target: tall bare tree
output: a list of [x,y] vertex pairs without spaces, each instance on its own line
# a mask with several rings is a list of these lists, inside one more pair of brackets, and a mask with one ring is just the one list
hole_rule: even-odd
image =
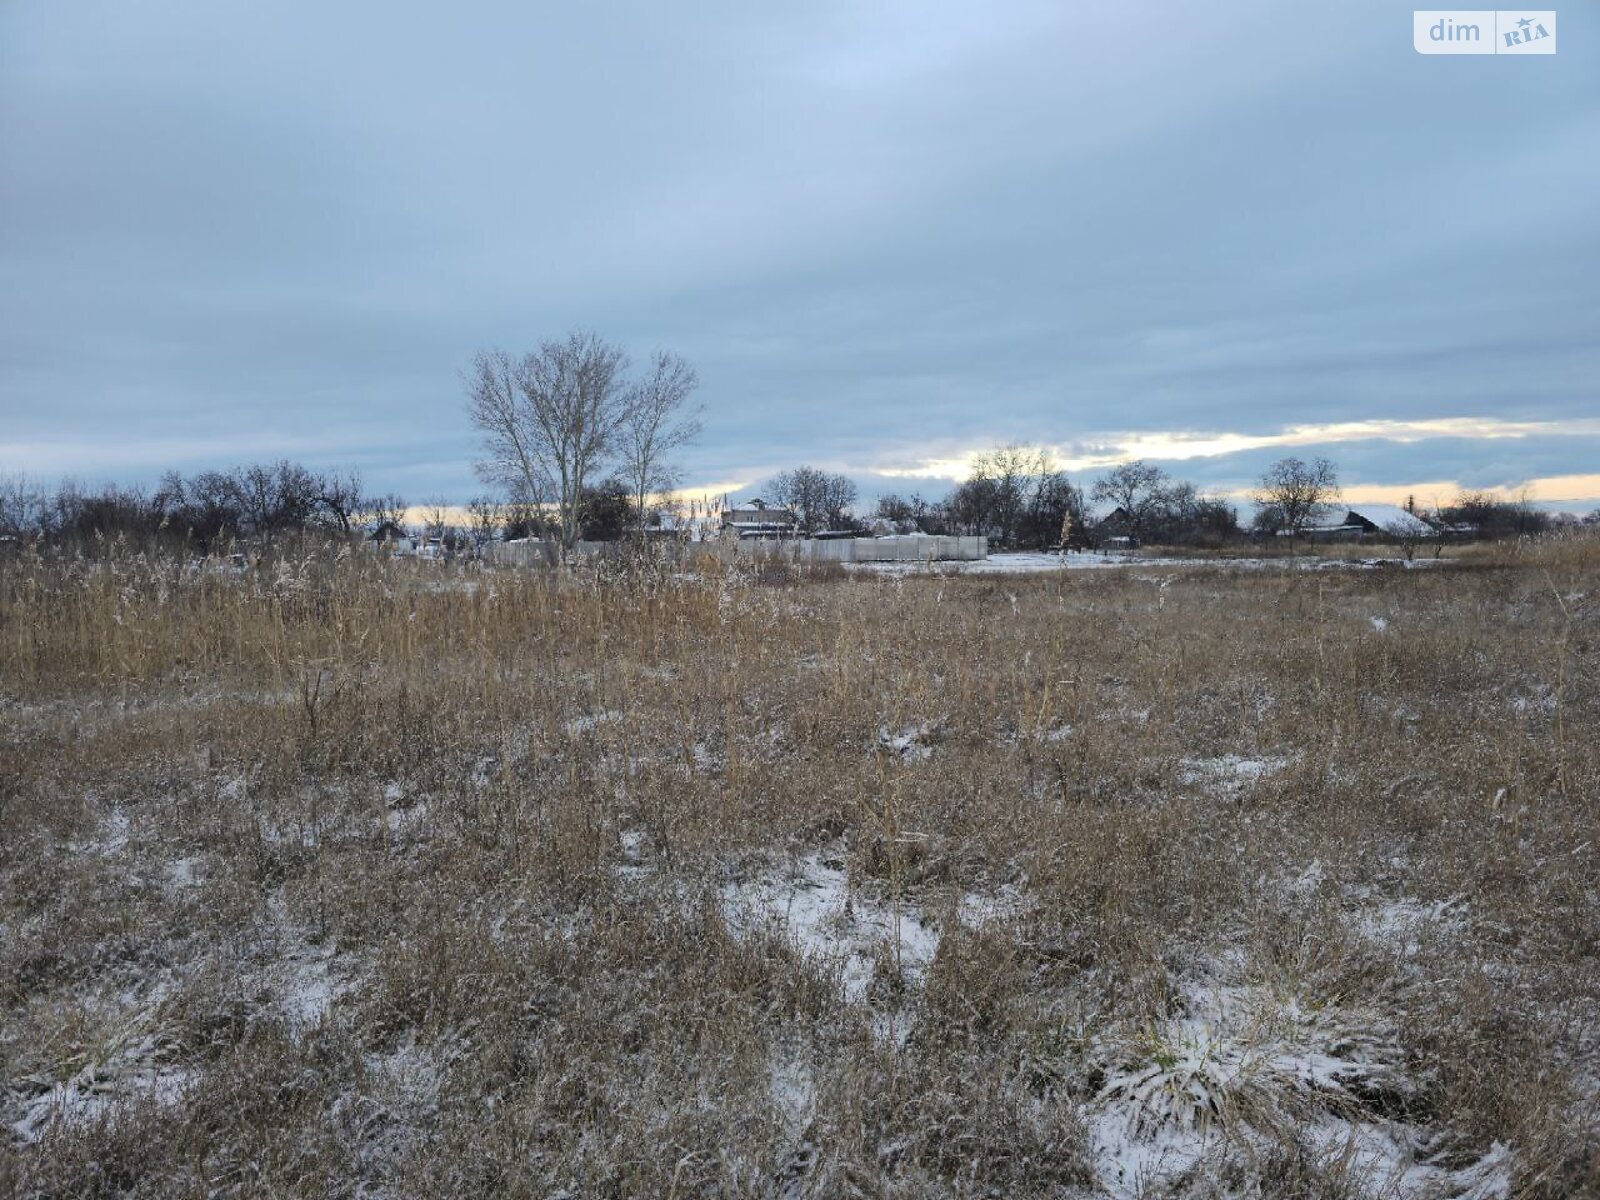
[[1262,477],[1253,497],[1277,527],[1287,531],[1291,540],[1315,518],[1324,513],[1340,495],[1336,468],[1328,458],[1319,457],[1307,462],[1295,456],[1276,461]]
[[478,354],[466,379],[469,415],[483,436],[483,455],[476,465],[481,479],[507,488],[516,499],[555,505],[563,554],[570,552],[579,537],[579,508],[587,482],[612,451],[627,410],[628,393],[623,378],[624,352],[592,333],[574,332],[562,340],[548,341],[518,361],[501,350]]
[[650,493],[670,490],[677,483],[675,470],[668,457],[702,432],[701,407],[688,404],[699,379],[691,366],[676,354],[659,350],[653,357],[648,375],[628,389],[626,414],[620,424],[618,451],[622,474],[630,486],[641,539],[648,520],[647,500]]

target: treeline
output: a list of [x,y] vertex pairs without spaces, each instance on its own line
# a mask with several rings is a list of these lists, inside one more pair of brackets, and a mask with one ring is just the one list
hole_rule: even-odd
[[[1485,491],[1468,491],[1462,493],[1450,503],[1427,515],[1445,531],[1474,536],[1489,540],[1543,533],[1559,522],[1565,524],[1565,514],[1559,517],[1538,509],[1527,498],[1507,499]],[[1581,524],[1600,524],[1600,509],[1582,519]]]
[[1082,544],[1092,536],[1101,540],[1118,537],[1176,545],[1218,544],[1240,534],[1237,510],[1222,500],[1201,494],[1194,484],[1173,477],[1152,464],[1137,462],[1119,465],[1093,484],[1087,495],[1055,464],[1048,450],[1008,445],[976,457],[970,475],[945,498],[930,501],[918,495],[886,495],[879,500],[875,516],[898,531],[986,536],[996,548],[1039,549]]
[[[860,522],[846,514],[835,525],[937,534],[982,534],[998,548],[1037,549],[1122,542],[1212,548],[1260,537],[1300,536],[1341,511],[1342,493],[1335,465],[1327,459],[1287,457],[1272,463],[1249,494],[1256,508],[1249,525],[1241,525],[1238,509],[1223,498],[1202,493],[1192,482],[1180,479],[1152,463],[1136,461],[1115,466],[1084,491],[1070,481],[1043,449],[1006,446],[975,458],[970,476],[941,499],[889,494],[879,499],[872,522]],[[1425,508],[1411,499],[1403,507],[1421,523],[1406,536],[1425,528],[1442,539],[1490,540],[1539,534],[1566,524],[1600,525],[1600,509],[1584,518],[1539,510],[1526,494],[1515,498],[1480,490],[1462,492],[1448,502]]]
[[[671,503],[641,494],[638,479],[617,473],[583,485],[569,497],[574,511],[564,520],[558,504],[475,498],[459,509],[437,499],[412,508],[398,494],[369,494],[355,469],[314,470],[283,460],[186,475],[172,470],[151,488],[110,484],[94,489],[69,481],[51,487],[21,475],[0,476],[0,541],[89,548],[102,541],[184,545],[205,554],[230,543],[306,534],[419,537],[453,554],[503,538],[561,539],[565,532],[587,542],[689,532]],[[805,466],[781,473],[764,485],[767,499],[792,514],[798,533],[920,533],[987,536],[995,549],[1047,549],[1124,542],[1199,547],[1310,530],[1319,516],[1339,511],[1340,486],[1333,463],[1290,458],[1274,463],[1251,494],[1257,510],[1246,528],[1234,506],[1147,462],[1120,463],[1085,490],[1072,482],[1044,449],[1011,445],[975,457],[970,475],[942,499],[888,493],[866,514],[857,514],[858,486],[845,475]],[[1495,539],[1537,534],[1578,519],[1537,509],[1526,496],[1511,499],[1488,491],[1467,491],[1431,509],[1408,503],[1406,509],[1443,537]],[[694,504],[691,523],[702,536],[716,525],[717,510]],[[1600,511],[1582,523],[1600,523]]]
[[[72,480],[50,485],[23,475],[0,476],[0,541],[88,549],[110,540],[142,546],[185,546],[205,554],[232,544],[308,535],[419,538],[453,554],[496,539],[559,538],[561,525],[553,506],[480,497],[459,508],[439,499],[412,506],[398,493],[368,494],[359,472],[352,469],[317,471],[286,460],[192,473],[169,472],[153,487],[107,484],[94,489]],[[660,524],[661,510],[647,504],[641,512],[631,484],[617,476],[584,487],[577,498],[577,525],[583,540],[612,541]]]
[[96,490],[68,480],[52,487],[19,475],[0,479],[0,537],[51,544],[87,544],[108,539],[148,542],[188,543],[204,553],[227,541],[317,531],[345,534],[386,522],[401,524],[407,508],[397,495],[373,496],[363,491],[360,473],[353,470],[316,471],[286,460],[192,474],[169,471],[154,488],[108,484]]
[[[465,507],[465,524],[457,528],[448,525],[441,509],[425,507],[422,528],[426,538],[444,538],[451,547],[501,540],[533,539],[558,541],[563,531],[556,507],[518,500],[503,501],[490,497],[475,497]],[[585,485],[576,496],[576,528],[579,541],[614,541],[659,529],[666,514],[663,505],[651,505],[649,496],[641,509],[631,485],[617,476],[593,485]]]

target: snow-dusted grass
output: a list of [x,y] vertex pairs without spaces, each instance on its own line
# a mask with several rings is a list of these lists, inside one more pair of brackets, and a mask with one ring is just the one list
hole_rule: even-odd
[[127,556],[95,564],[0,565],[0,1193],[24,1195],[598,1195],[1545,1198],[1600,1194],[1600,979],[1597,970],[1600,764],[1596,557],[1531,548],[1442,571],[1116,569],[853,574],[710,562],[694,577],[602,566],[563,578],[307,555],[243,572],[188,574]]
[[876,897],[851,888],[841,859],[832,864],[813,852],[782,869],[726,884],[722,898],[729,926],[738,931],[769,929],[792,941],[800,955],[827,974],[839,976],[847,1000],[863,1001],[875,984],[894,989],[920,984],[936,953],[939,934],[917,905],[907,900]]
[[1310,1152],[1363,1194],[1409,1197],[1506,1195],[1512,1185],[1507,1150],[1498,1143],[1463,1168],[1439,1152],[1432,1132],[1394,1115],[1373,1099],[1411,1098],[1421,1094],[1395,1033],[1372,1008],[1316,1002],[1256,986],[1194,986],[1181,995],[1179,1015],[1100,1037],[1090,1050],[1105,1079],[1092,1101],[1091,1143],[1102,1181],[1113,1194],[1134,1196],[1151,1187],[1245,1156],[1263,1160],[1286,1138],[1299,1138]]

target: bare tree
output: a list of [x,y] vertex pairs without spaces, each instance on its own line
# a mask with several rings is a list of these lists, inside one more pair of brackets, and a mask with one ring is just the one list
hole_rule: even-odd
[[939,524],[939,516],[934,506],[918,494],[903,496],[891,493],[880,496],[876,509],[876,516],[890,523],[898,532],[937,532],[928,526]]
[[1325,513],[1340,494],[1336,469],[1330,460],[1320,457],[1307,462],[1294,456],[1276,461],[1262,477],[1253,497],[1279,529],[1287,531],[1291,540],[1315,518]]
[[426,502],[424,510],[425,536],[428,540],[437,540],[443,545],[451,531],[451,516],[448,502],[440,497],[433,497]]
[[328,519],[332,521],[342,533],[349,534],[365,502],[362,493],[362,480],[359,471],[353,468],[345,471],[330,471],[317,476],[317,504]]
[[802,466],[775,476],[767,486],[772,498],[792,511],[802,532],[808,534],[842,525],[848,518],[849,510],[858,497],[857,485],[847,476],[828,472],[809,466]]
[[1140,460],[1118,465],[1093,485],[1092,498],[1098,503],[1109,503],[1122,510],[1126,517],[1130,532],[1143,539],[1148,534],[1148,526],[1169,507],[1174,481],[1159,466]]
[[504,506],[492,498],[479,496],[470,499],[466,507],[469,528],[474,545],[481,546],[494,540],[505,524],[506,515]]
[[0,537],[19,540],[45,532],[48,524],[48,512],[45,489],[23,473],[0,475]]
[[579,536],[579,511],[585,487],[613,449],[627,409],[623,351],[591,333],[574,332],[561,341],[548,341],[518,362],[501,350],[478,354],[465,382],[470,417],[483,436],[483,455],[476,465],[481,479],[507,488],[514,496],[532,502],[553,502],[557,511],[562,551],[570,552]]
[[950,494],[944,509],[953,526],[970,534],[987,536],[1008,547],[1024,545],[1045,546],[1056,544],[1065,514],[1070,513],[1081,520],[1082,494],[1058,468],[1048,449],[1008,444],[973,457],[971,475]]
[[630,486],[641,538],[648,520],[647,499],[651,492],[667,492],[677,483],[675,471],[666,457],[698,436],[703,430],[700,406],[689,407],[689,399],[698,383],[695,371],[679,355],[659,350],[653,357],[649,374],[629,389],[618,440],[622,474]]
[[391,527],[402,530],[409,507],[404,498],[394,492],[387,494],[370,498],[365,504],[371,521],[377,528]]
[[1410,562],[1414,560],[1418,546],[1424,538],[1434,536],[1420,518],[1410,521],[1393,520],[1384,524],[1382,530],[1400,549],[1405,561]]

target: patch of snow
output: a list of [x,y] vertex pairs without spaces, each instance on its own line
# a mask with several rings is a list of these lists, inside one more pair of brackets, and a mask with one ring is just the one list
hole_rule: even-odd
[[386,812],[384,818],[386,827],[391,836],[397,837],[408,834],[415,834],[424,824],[429,812],[429,805],[424,801],[407,808],[392,808]]
[[607,710],[594,714],[587,714],[576,717],[566,722],[564,728],[569,737],[580,737],[595,731],[599,726],[622,721],[623,717],[619,712]]
[[373,1079],[403,1107],[414,1112],[427,1113],[436,1111],[443,1075],[436,1053],[417,1045],[408,1038],[398,1049],[385,1053],[369,1053],[363,1056],[366,1067]]
[[291,959],[285,963],[279,973],[275,990],[280,1008],[296,1033],[303,1033],[315,1028],[325,1020],[337,993],[330,969],[332,954],[329,950],[323,953]]
[[695,770],[704,773],[713,773],[721,770],[724,765],[723,756],[702,740],[696,740],[693,744],[691,749]]
[[651,868],[645,860],[645,852],[647,845],[647,835],[644,830],[630,829],[619,832],[619,840],[624,862],[616,867],[616,872],[620,877],[632,880],[651,874]]
[[1325,873],[1322,863],[1318,860],[1313,860],[1302,873],[1287,885],[1287,890],[1293,894],[1303,898],[1313,895],[1324,881]]
[[1519,714],[1536,713],[1548,714],[1554,712],[1557,706],[1555,693],[1545,685],[1533,685],[1533,695],[1515,695],[1510,698],[1509,703],[1511,710]]
[[774,928],[790,940],[805,959],[840,971],[846,1000],[857,1003],[868,996],[879,958],[886,954],[899,965],[904,982],[918,984],[931,964],[938,946],[938,934],[914,905],[903,900],[898,906],[875,899],[862,891],[851,892],[845,871],[824,863],[815,852],[799,860],[791,870],[770,872],[724,886],[722,899],[725,919],[736,934]]
[[1387,630],[1388,626],[1388,620],[1381,616],[1372,616],[1370,619],[1371,626],[1377,632],[1381,633]]
[[1088,1108],[1090,1143],[1102,1184],[1116,1197],[1133,1198],[1219,1154],[1270,1142],[1276,1126],[1298,1127],[1327,1160],[1343,1162],[1357,1183],[1385,1195],[1407,1198],[1466,1194],[1482,1200],[1504,1197],[1510,1178],[1507,1151],[1497,1144],[1483,1160],[1461,1172],[1423,1162],[1422,1149],[1430,1143],[1429,1131],[1379,1117],[1362,1108],[1362,1083],[1409,1090],[1404,1054],[1393,1034],[1366,1013],[1330,1005],[1314,1005],[1255,986],[1190,986],[1183,1015],[1140,1029],[1097,1039],[1090,1049],[1106,1080]]
[[195,855],[172,860],[168,865],[168,880],[176,888],[192,887],[198,883],[200,871],[203,865],[203,860]]
[[1075,552],[1067,554],[1036,552],[997,552],[982,560],[918,562],[913,561],[845,563],[847,570],[897,576],[921,574],[1033,574],[1069,570],[1139,567],[1185,568],[1202,567],[1237,570],[1367,570],[1386,565],[1417,569],[1439,565],[1432,560],[1370,559],[1323,559],[1307,556],[1287,558],[1205,558],[1161,557],[1131,552]]
[[72,1126],[105,1118],[115,1119],[124,1107],[146,1100],[166,1107],[180,1103],[194,1080],[193,1071],[173,1065],[157,1063],[158,1039],[152,1034],[116,1047],[104,1060],[88,1064],[63,1081],[57,1081],[24,1102],[22,1116],[10,1124],[11,1131],[24,1143],[34,1143],[54,1125]]
[[1287,756],[1271,756],[1252,758],[1232,754],[1207,758],[1187,758],[1182,760],[1180,776],[1187,783],[1210,783],[1229,793],[1236,792],[1292,765],[1294,758]]
[[[1397,951],[1404,957],[1414,957],[1426,937],[1463,929],[1466,914],[1464,902],[1456,900],[1443,900],[1430,903],[1403,897],[1365,903],[1353,917],[1355,933],[1369,941]],[[1351,889],[1352,894],[1359,900],[1365,899],[1361,890]]]
[[936,731],[934,726],[924,723],[907,726],[898,731],[892,731],[886,726],[881,726],[878,731],[878,746],[895,754],[907,762],[924,761],[932,756],[933,751],[930,742]]
[[777,1055],[770,1067],[769,1091],[770,1099],[790,1137],[800,1138],[812,1122],[816,1101],[816,1085],[811,1067],[795,1054]]
[[130,840],[131,822],[125,811],[119,807],[114,807],[102,820],[94,836],[86,841],[71,843],[70,848],[76,853],[90,854],[101,857],[113,857],[125,850]]
[[1034,901],[1015,884],[1006,884],[992,891],[965,893],[957,905],[957,919],[967,927],[977,929],[989,924],[1011,921],[1025,914],[1033,907]]

